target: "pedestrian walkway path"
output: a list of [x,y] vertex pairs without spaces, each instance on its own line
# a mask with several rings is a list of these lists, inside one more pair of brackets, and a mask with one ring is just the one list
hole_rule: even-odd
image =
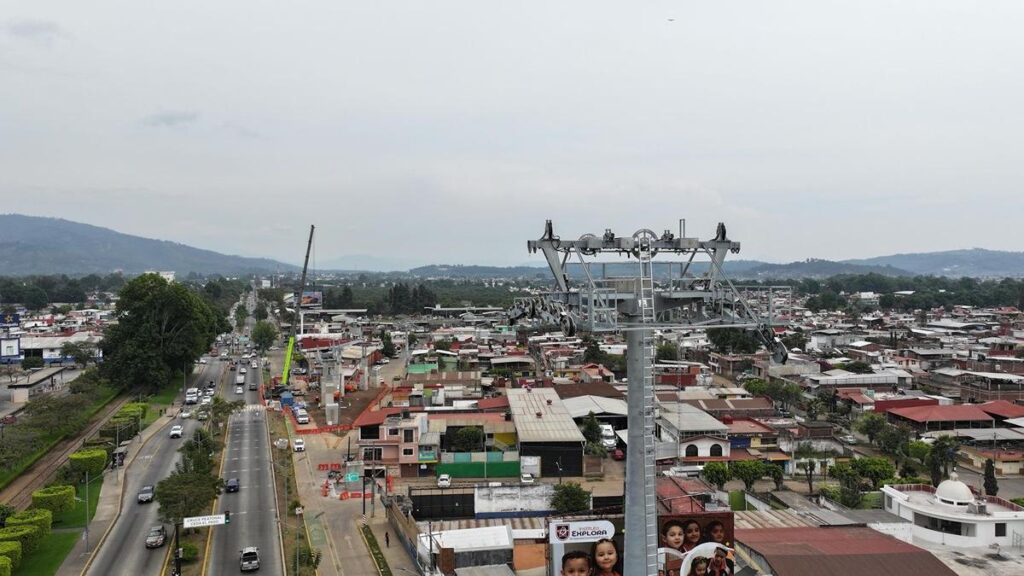
[[79,576],[84,572],[96,549],[100,546],[120,514],[123,500],[123,488],[126,471],[146,443],[174,419],[171,414],[160,418],[142,432],[130,446],[126,460],[126,465],[115,469],[108,469],[104,471],[105,478],[102,486],[94,515],[88,526],[88,550],[86,539],[82,538],[78,540],[56,573],[56,576]]

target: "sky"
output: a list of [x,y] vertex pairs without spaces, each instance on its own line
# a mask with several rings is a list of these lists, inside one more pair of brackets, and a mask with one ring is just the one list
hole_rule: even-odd
[[563,239],[610,229],[622,236],[641,228],[676,230],[685,217],[689,236],[712,237],[719,220],[743,246],[740,258],[784,262],[814,257],[834,259],[976,247],[1022,251],[1020,183],[1024,180],[1024,4],[1018,0],[785,1],[468,1],[140,2],[136,0],[0,2],[0,211],[58,217],[229,253],[301,263],[309,224],[317,225],[313,259],[316,268],[362,261],[393,269],[429,263],[512,265],[543,262],[526,251],[526,240],[539,237],[548,218]]

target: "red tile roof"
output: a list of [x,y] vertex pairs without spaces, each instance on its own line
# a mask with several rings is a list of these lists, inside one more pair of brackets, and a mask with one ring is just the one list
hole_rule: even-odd
[[804,576],[868,574],[875,576],[952,576],[956,573],[927,551],[866,527],[803,527],[791,528],[735,529],[735,539],[759,553],[767,560],[774,574],[781,576]]
[[931,405],[892,409],[889,413],[917,422],[968,421],[993,421],[992,417],[976,405]]
[[506,408],[510,405],[506,396],[498,396],[500,397],[488,398],[483,398],[478,401],[478,407],[482,410]]
[[1017,405],[1004,400],[998,400],[987,402],[977,406],[988,414],[1005,418],[1017,418],[1024,417],[1024,406]]

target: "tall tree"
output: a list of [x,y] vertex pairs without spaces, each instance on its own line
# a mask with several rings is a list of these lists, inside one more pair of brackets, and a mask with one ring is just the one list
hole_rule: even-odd
[[277,331],[273,324],[267,321],[257,321],[252,330],[252,340],[257,349],[262,353],[273,345],[277,338]]
[[550,503],[551,508],[560,514],[565,514],[585,511],[591,509],[591,494],[575,482],[567,482],[553,486],[554,490]]
[[996,496],[999,490],[998,483],[995,473],[994,461],[990,458],[986,460],[984,470],[984,488],[986,495],[992,496]]
[[592,410],[584,420],[583,425],[582,432],[587,441],[595,443],[599,442],[601,437],[601,432],[599,423],[593,411]]
[[874,412],[870,412],[863,415],[854,425],[856,430],[868,436],[869,442],[874,444],[875,440],[885,427],[886,423],[885,417],[880,414]]
[[659,344],[656,351],[656,361],[660,362],[663,361],[674,361],[678,360],[678,349],[676,345],[670,342],[664,342]]
[[867,479],[872,482],[872,486],[876,490],[880,488],[883,481],[894,477],[896,472],[895,466],[887,458],[881,457],[866,457],[852,460],[852,469],[861,477]]
[[767,473],[765,464],[757,460],[742,460],[733,462],[731,468],[732,476],[744,482],[745,487],[748,491],[753,489],[755,482],[760,479]]
[[387,357],[392,357],[395,353],[395,348],[394,344],[390,335],[386,330],[381,330],[382,354]]
[[803,461],[798,463],[798,467],[803,469],[808,486],[809,492],[813,492],[813,478],[816,466],[816,460],[817,452],[811,442],[801,442],[797,447],[795,454],[796,458]]
[[728,466],[722,462],[708,462],[701,473],[705,480],[713,484],[720,490],[724,489],[724,484],[732,478],[731,473]]

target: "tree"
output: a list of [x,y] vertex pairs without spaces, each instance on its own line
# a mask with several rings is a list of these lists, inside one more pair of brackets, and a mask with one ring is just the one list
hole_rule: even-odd
[[781,340],[788,350],[792,350],[794,349],[805,350],[808,339],[802,332],[795,332],[781,337]]
[[707,336],[711,343],[719,352],[741,354],[752,354],[756,352],[760,346],[759,340],[749,331],[737,328],[714,328],[707,330]]
[[585,340],[584,359],[584,363],[603,363],[606,353],[601,350],[598,342],[590,337]]
[[801,442],[797,447],[795,454],[796,459],[803,460],[796,465],[804,470],[805,476],[810,493],[814,491],[813,484],[813,478],[816,466],[816,462],[815,458],[817,452],[811,442]]
[[709,462],[704,467],[702,474],[705,480],[713,484],[720,490],[724,489],[724,484],[732,478],[731,473],[728,466],[723,462]]
[[21,366],[23,370],[29,370],[43,367],[44,363],[42,357],[36,356],[26,356],[21,362]]
[[17,509],[7,504],[0,503],[0,527],[5,526],[6,519],[17,511]]
[[859,505],[862,498],[860,490],[860,475],[854,470],[850,464],[844,463],[840,463],[831,467],[829,474],[840,482],[840,503],[850,508],[855,508]]
[[823,406],[821,401],[815,398],[815,399],[808,401],[805,408],[807,419],[812,421],[817,420],[819,414]]
[[943,480],[942,459],[933,452],[929,452],[926,463],[929,470],[930,480],[933,487],[937,487]]
[[166,383],[172,372],[190,365],[209,349],[217,334],[225,331],[226,322],[199,294],[180,283],[168,282],[156,274],[143,274],[130,281],[121,289],[115,312],[116,323],[107,328],[102,345],[104,360],[102,367],[104,374],[119,387],[144,386],[155,389]]
[[278,336],[277,330],[271,322],[265,321],[257,321],[253,328],[251,335],[252,340],[257,349],[262,353],[272,346],[276,340]]
[[450,445],[451,450],[457,452],[467,452],[483,450],[483,433],[481,427],[462,427],[454,433]]
[[928,456],[931,450],[931,446],[927,443],[919,440],[915,440],[908,443],[908,455],[923,464],[926,464]]
[[669,361],[674,361],[678,360],[678,349],[676,345],[670,342],[664,342],[659,344],[656,351],[656,362]]
[[845,370],[856,374],[870,374],[874,371],[869,364],[865,362],[861,361],[855,361],[847,364],[844,367]]
[[600,441],[601,433],[599,423],[593,411],[592,410],[584,420],[582,432],[587,441],[596,443]]
[[382,354],[387,357],[392,357],[395,353],[395,348],[394,344],[390,335],[386,330],[381,330]]
[[743,384],[743,387],[753,396],[763,396],[768,394],[769,385],[766,381],[756,378],[746,380]]
[[259,301],[256,306],[253,313],[254,318],[258,321],[265,320],[267,319],[269,315],[265,301]]
[[156,485],[154,497],[160,507],[160,514],[163,520],[169,522],[180,522],[183,517],[203,515],[216,496],[220,494],[223,484],[223,479],[210,474],[196,471],[183,471],[179,462],[179,467],[166,478]]
[[853,460],[852,465],[853,470],[861,477],[871,481],[873,489],[880,489],[882,481],[895,477],[896,472],[896,468],[887,458],[881,457],[865,457]]
[[740,460],[732,463],[732,476],[744,482],[745,487],[748,491],[752,490],[756,481],[761,479],[766,473],[765,464],[758,460]]
[[434,340],[433,344],[435,350],[444,351],[450,351],[453,342],[449,339],[442,339]]
[[94,349],[92,345],[86,342],[66,342],[62,345],[61,352],[62,356],[66,358],[71,358],[76,365],[85,368],[88,363],[94,356]]
[[986,460],[984,470],[984,488],[986,495],[993,496],[997,496],[999,489],[995,473],[994,461],[990,458]]
[[34,286],[29,289],[23,298],[25,307],[30,310],[40,310],[47,306],[49,302],[49,298],[46,291],[38,287]]
[[886,421],[883,415],[874,412],[870,412],[865,414],[854,424],[854,428],[858,431],[868,436],[869,442],[873,444],[886,425]]
[[767,471],[767,475],[770,476],[775,484],[776,490],[782,490],[784,485],[784,472],[782,467],[778,465],[769,463],[765,465],[765,470]]
[[240,329],[244,326],[246,321],[248,317],[248,312],[244,305],[239,305],[235,307],[233,316],[235,322],[235,326]]
[[936,439],[931,448],[931,457],[941,465],[943,478],[948,477],[950,465],[955,463],[959,449],[959,441],[955,436],[943,435]]
[[585,490],[577,482],[564,482],[566,483],[554,485],[554,491],[550,502],[551,508],[560,514],[567,514],[579,512],[591,509],[591,493]]
[[878,448],[884,453],[893,456],[909,454],[909,450],[910,430],[905,427],[886,424],[878,434],[877,439]]

